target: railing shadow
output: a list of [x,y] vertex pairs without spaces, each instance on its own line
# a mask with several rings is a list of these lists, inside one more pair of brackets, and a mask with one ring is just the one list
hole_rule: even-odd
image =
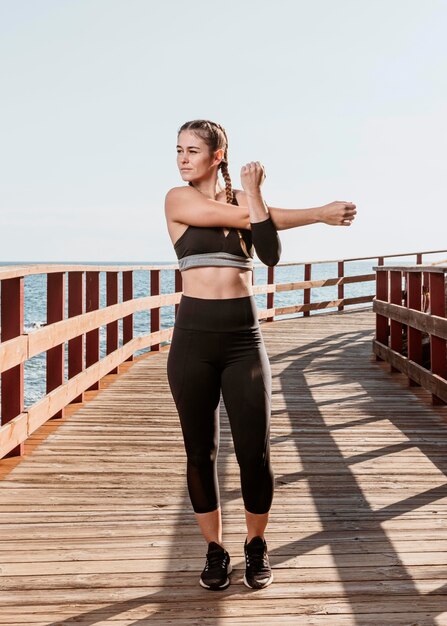
[[[271,359],[271,363],[294,357],[291,364],[281,372],[282,391],[287,404],[290,397],[286,388],[292,378],[299,387],[303,405],[312,422],[312,431],[306,434],[305,429],[294,440],[303,470],[289,475],[276,477],[278,487],[303,480],[307,482],[322,530],[306,538],[288,544],[288,554],[305,555],[310,540],[312,548],[329,545],[337,573],[353,613],[360,626],[365,612],[365,604],[360,595],[358,582],[353,580],[352,567],[346,561],[346,548],[341,541],[334,540],[334,534],[343,537],[349,528],[361,530],[366,520],[368,529],[374,533],[374,541],[380,542],[383,547],[381,551],[389,561],[390,567],[384,568],[383,564],[372,565],[367,542],[361,542],[361,537],[349,534],[355,545],[354,554],[365,555],[371,579],[382,582],[383,591],[377,598],[380,602],[380,610],[386,613],[386,608],[400,592],[405,581],[405,596],[411,596],[412,601],[426,597],[419,592],[412,578],[382,526],[383,522],[444,498],[447,493],[447,483],[376,510],[372,508],[351,468],[357,463],[411,448],[416,446],[443,474],[447,476],[447,459],[432,454],[433,448],[420,437],[416,442],[410,425],[405,426],[401,407],[391,404],[383,411],[383,391],[365,373],[365,363],[371,368],[371,330],[358,332],[343,332],[277,355]],[[340,386],[354,381],[366,394],[362,397],[361,412],[366,417],[333,426],[327,426],[321,408],[326,402],[316,402],[306,381],[304,372],[320,357],[326,358],[331,353],[335,354],[330,363],[330,373]],[[334,432],[362,424],[378,422],[387,419],[408,438],[408,442],[390,445],[373,451],[349,457],[344,456],[334,436]],[[345,468],[344,474],[325,472],[323,481],[318,473],[322,463],[314,461],[317,450],[314,441],[317,432],[320,453]],[[414,398],[417,411],[424,415],[426,428],[440,428],[440,420],[429,408],[424,407]],[[302,412],[291,402],[288,408],[291,429],[303,424]],[[358,516],[345,514],[337,509],[337,499],[349,510],[358,510]],[[270,551],[276,566],[283,562],[283,557]],[[437,623],[434,616],[424,618],[424,624],[431,625]],[[393,384],[383,371],[383,385]],[[447,445],[447,429],[444,424],[443,445]],[[328,494],[336,494],[328,510]],[[349,398],[337,398],[337,403],[349,401]],[[447,609],[447,598],[443,598],[443,609]],[[356,362],[358,367],[346,366]]]

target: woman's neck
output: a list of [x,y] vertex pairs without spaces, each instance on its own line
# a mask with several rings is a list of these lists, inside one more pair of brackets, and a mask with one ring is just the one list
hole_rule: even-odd
[[219,181],[208,180],[206,181],[201,181],[193,184],[194,188],[196,189],[204,195],[209,198],[215,200],[218,195],[222,192],[224,188],[220,186]]

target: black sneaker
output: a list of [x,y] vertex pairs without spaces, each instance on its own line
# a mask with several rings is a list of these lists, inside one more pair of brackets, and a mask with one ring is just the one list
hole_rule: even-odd
[[222,590],[229,586],[230,582],[229,575],[232,571],[232,567],[230,563],[230,555],[224,548],[215,542],[210,542],[208,545],[208,551],[206,557],[206,564],[199,581],[201,586],[207,589],[216,590]]
[[246,570],[243,581],[246,586],[255,589],[260,589],[269,585],[273,580],[273,574],[269,562],[266,542],[259,536],[255,536],[248,544],[245,540],[244,549],[246,564]]

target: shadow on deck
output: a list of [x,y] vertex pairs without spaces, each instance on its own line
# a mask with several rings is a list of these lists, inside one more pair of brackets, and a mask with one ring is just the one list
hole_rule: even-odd
[[108,377],[108,385],[65,419],[42,428],[29,445],[29,454],[4,475],[0,483],[1,563],[0,624],[67,625],[202,624],[321,624],[335,626],[373,624],[430,625],[447,624],[447,455],[447,407],[431,407],[429,394],[418,388],[408,388],[403,374],[390,374],[386,365],[375,361],[371,351],[375,317],[370,310],[283,320],[261,326],[272,368],[273,392],[271,444],[276,489],[267,538],[276,581],[267,589],[255,592],[242,585],[244,528],[238,473],[225,408],[221,403],[222,428],[219,464],[225,543],[234,564],[231,586],[223,592],[207,592],[197,584],[207,548],[197,529],[186,491],[181,433],[166,376],[167,350],[138,361],[117,376]]

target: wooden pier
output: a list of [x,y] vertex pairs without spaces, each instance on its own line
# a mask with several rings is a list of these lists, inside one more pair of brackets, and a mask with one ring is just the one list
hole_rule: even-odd
[[432,625],[447,624],[447,454],[447,406],[432,406],[430,393],[419,387],[409,387],[403,373],[390,374],[388,364],[377,361],[372,352],[375,318],[372,310],[339,312],[275,321],[261,326],[273,372],[272,452],[276,489],[267,538],[276,581],[265,590],[251,591],[242,584],[244,525],[238,473],[223,401],[221,405],[222,431],[219,464],[225,542],[235,564],[230,587],[222,592],[210,592],[197,585],[206,549],[195,523],[186,490],[184,474],[185,457],[176,413],[166,378],[166,348],[121,366],[118,373],[103,378],[102,389],[86,391],[83,404],[72,404],[63,419],[48,421],[25,442],[25,457],[3,458],[0,503],[0,625],[56,626],[114,624],[182,625],[303,624],[340,626],[370,624]]
[[[215,626],[277,624],[341,626],[433,626],[447,623],[447,354],[446,285],[447,265],[422,265],[422,257],[439,251],[413,253],[415,266],[384,266],[385,257],[377,257],[376,274],[351,275],[348,259],[336,260],[337,276],[315,279],[312,262],[290,274],[292,282],[278,283],[274,268],[268,268],[266,284],[253,284],[254,294],[265,294],[267,309],[257,309],[272,370],[272,459],[275,475],[275,497],[266,536],[275,579],[270,587],[255,592],[243,586],[245,525],[239,478],[225,407],[221,400],[221,438],[219,466],[225,542],[234,566],[230,588],[210,593],[197,584],[207,550],[194,518],[186,488],[184,448],[177,413],[167,382],[166,363],[172,329],[162,325],[161,307],[179,304],[182,277],[175,266],[29,266],[0,268],[0,381],[0,626],[204,625]],[[46,325],[30,332],[24,331],[25,276],[46,273]],[[32,357],[45,352],[45,395],[29,407],[24,405],[24,366]],[[142,269],[150,278],[149,294],[134,298],[134,273]],[[150,331],[135,336],[133,314],[150,311]],[[354,297],[345,297],[345,285],[362,282],[373,287]],[[174,270],[173,291],[162,293],[161,270]],[[275,295],[289,290],[300,294],[284,307],[275,302]],[[337,287],[338,298],[315,297],[311,290]],[[105,330],[105,356],[100,356],[100,329]],[[296,317],[276,319],[287,313]]]

